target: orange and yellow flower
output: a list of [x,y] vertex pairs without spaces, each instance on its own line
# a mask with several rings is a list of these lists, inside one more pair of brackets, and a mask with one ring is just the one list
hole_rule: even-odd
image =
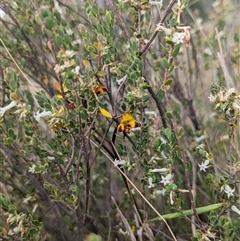
[[137,121],[133,116],[133,115],[128,112],[123,115],[121,120],[120,123],[117,128],[118,132],[124,132],[128,134],[131,132],[132,128],[140,127],[141,126],[140,122]]

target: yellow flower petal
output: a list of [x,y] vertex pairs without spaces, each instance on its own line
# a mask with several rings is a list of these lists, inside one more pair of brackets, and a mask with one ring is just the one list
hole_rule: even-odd
[[112,114],[106,110],[102,108],[100,108],[100,110],[101,114],[105,117],[113,119],[112,118]]
[[90,66],[90,62],[87,60],[82,60],[82,62],[85,67],[89,67]]
[[118,124],[118,128],[117,128],[119,132],[123,132],[122,131],[129,134],[130,133],[132,128],[135,128],[141,126],[141,125],[133,116],[133,115],[127,112],[123,115],[119,125]]
[[97,94],[95,95],[104,94],[107,90],[108,89],[104,86],[99,84],[94,87],[94,92]]

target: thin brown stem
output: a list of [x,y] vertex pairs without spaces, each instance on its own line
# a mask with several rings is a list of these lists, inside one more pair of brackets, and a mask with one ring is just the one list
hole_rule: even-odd
[[[172,8],[176,2],[178,0],[172,0],[167,7],[159,23],[159,24],[163,24],[165,21],[170,12],[171,12]],[[158,33],[157,27],[147,43],[142,50],[140,54],[141,55],[143,55],[149,47],[153,41],[156,37]]]
[[124,35],[128,41],[129,41],[131,37],[128,29],[120,12],[116,7],[116,5],[113,0],[107,0],[106,2],[107,6],[109,6],[112,11],[113,12],[117,22]]
[[2,91],[1,102],[1,104],[2,108],[5,104],[5,97],[6,91],[5,87],[6,89],[6,84],[4,80],[4,75],[3,70],[1,66],[1,63],[0,66],[0,79]]
[[161,118],[162,122],[164,128],[167,128],[167,124],[164,112],[164,109],[161,104],[158,98],[150,84],[146,78],[145,76],[145,81],[148,85],[148,88],[147,86],[148,91],[151,95],[156,104],[157,107]]

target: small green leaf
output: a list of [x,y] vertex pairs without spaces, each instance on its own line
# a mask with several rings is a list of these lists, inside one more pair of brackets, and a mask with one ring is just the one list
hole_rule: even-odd
[[212,153],[208,153],[207,158],[209,160],[213,160],[213,154]]
[[100,236],[92,233],[88,235],[86,239],[86,241],[102,241],[104,240],[100,237],[102,236]]
[[28,234],[32,237],[39,233],[39,231],[37,230],[38,229],[33,228],[29,229],[29,230]]
[[40,13],[41,15],[41,17],[45,18],[52,15],[51,14],[51,13],[49,9],[43,8],[42,8]]
[[103,77],[107,75],[107,72],[105,71],[98,71],[97,74],[99,77]]
[[45,107],[44,104],[47,103],[51,104],[47,96],[46,97],[46,93],[43,91],[39,91],[41,92],[37,92],[35,97],[36,97],[37,100],[40,106],[44,108]]
[[95,48],[94,47],[90,45],[86,45],[85,48],[87,51],[91,53],[96,52]]
[[177,45],[174,49],[172,53],[173,58],[174,57],[178,55],[180,48],[181,45]]
[[137,79],[137,75],[136,72],[131,72],[129,76],[130,79],[135,80]]
[[136,52],[138,50],[137,43],[136,39],[135,38],[131,38],[130,41],[130,50],[131,48],[132,52]]
[[16,70],[11,70],[10,73],[9,79],[10,77],[9,85],[12,91],[15,91],[18,87],[19,89],[19,82],[18,77],[15,71]]
[[178,136],[181,137],[183,133],[183,128],[181,126],[178,131]]
[[164,86],[168,86],[172,84],[173,79],[171,78],[167,79],[164,83]]
[[15,137],[14,131],[11,127],[8,131],[8,134],[10,138],[14,139]]
[[169,119],[173,119],[173,115],[172,112],[167,111],[166,113],[166,117]]
[[54,150],[54,146],[50,143],[45,143],[46,146],[48,150]]
[[46,17],[45,21],[46,27],[47,29],[52,30],[52,29],[54,26],[54,22],[52,17]]
[[190,0],[183,0],[182,3],[184,6],[185,7],[189,4]]
[[56,45],[60,47],[60,46],[64,44],[64,41],[62,36],[61,35],[57,35],[55,38],[55,41]]
[[3,210],[7,209],[10,203],[9,201],[4,194],[0,194],[0,205],[3,209]]
[[71,37],[67,34],[65,34],[64,37],[64,44],[70,45],[71,43]]
[[171,138],[172,132],[170,128],[167,128],[163,130],[164,135],[168,138],[169,141],[171,141]]
[[106,22],[110,28],[111,27],[113,26],[113,19],[114,19],[111,12],[109,11],[107,11],[105,17]]
[[72,79],[74,75],[75,74],[71,71],[66,71],[64,74],[64,78],[67,79]]
[[5,138],[4,141],[5,145],[10,146],[12,145],[13,141],[13,139],[9,137],[7,138]]
[[163,66],[166,70],[167,68],[168,70],[169,64],[166,58],[163,58],[161,61],[162,68]]

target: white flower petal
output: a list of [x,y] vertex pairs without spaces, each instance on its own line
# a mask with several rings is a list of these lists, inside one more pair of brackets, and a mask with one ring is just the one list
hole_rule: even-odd
[[67,34],[71,36],[73,33],[73,31],[69,28],[66,29]]
[[170,35],[172,31],[171,30],[171,29],[166,28],[159,24],[157,24],[157,30],[160,31],[160,30],[164,31],[166,35]]
[[0,110],[0,117],[2,117],[5,113],[5,112],[9,110],[17,105],[17,102],[16,101],[12,101],[11,103],[4,107],[1,107]]
[[184,43],[186,35],[184,32],[180,33],[179,32],[175,32],[173,36],[172,40],[175,44],[179,44]]
[[210,166],[208,166],[210,162],[207,158],[205,161],[200,164],[197,165],[200,167],[200,171],[202,171],[206,172],[206,169]]
[[124,160],[119,160],[115,159],[114,162],[114,166],[118,166],[123,165],[127,162]]
[[118,85],[121,85],[123,81],[124,82],[125,82],[127,78],[127,75],[123,76],[121,79],[117,80],[116,80]]
[[151,188],[155,186],[153,183],[153,181],[152,177],[149,177],[148,180],[148,184],[149,182],[148,188]]
[[232,189],[229,185],[225,185],[224,192],[227,194],[228,198],[235,195],[234,194],[235,189]]
[[154,172],[165,173],[167,170],[167,168],[162,168],[158,169],[153,169],[149,171]]
[[172,174],[167,174],[167,176],[166,177],[162,176],[161,175],[162,181],[161,179],[160,183],[163,183],[164,187],[165,186],[170,183],[173,176]]
[[240,215],[240,210],[234,205],[233,204],[231,208],[232,210],[233,211]]
[[30,168],[29,166],[28,172],[33,173],[35,173],[35,169],[36,165],[34,163]]
[[165,189],[161,189],[163,190],[156,190],[155,193],[157,195],[163,195],[164,197],[165,193]]
[[48,117],[53,115],[51,111],[44,111],[40,113],[39,110],[34,114],[35,121],[36,120],[38,122],[39,122],[41,118]]

